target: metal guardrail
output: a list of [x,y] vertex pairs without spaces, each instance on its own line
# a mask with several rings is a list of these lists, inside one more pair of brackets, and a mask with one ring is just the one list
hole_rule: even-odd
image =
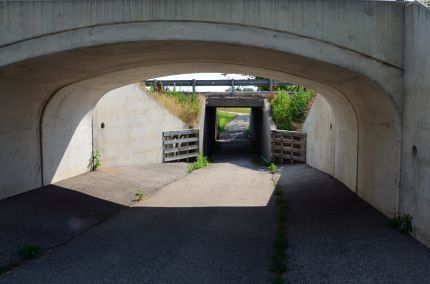
[[167,86],[170,87],[176,86],[177,87],[192,87],[195,92],[195,87],[202,86],[229,86],[233,89],[237,86],[242,86],[269,87],[270,90],[275,86],[288,86],[292,84],[286,83],[281,81],[268,79],[242,79],[210,80],[196,80],[149,80],[145,81],[145,86],[152,86],[157,87],[157,84],[160,84],[165,87]]
[[175,162],[179,161],[184,160],[188,161],[189,159],[197,157],[199,153],[199,129],[184,129],[186,130],[168,131],[162,133],[163,162]]

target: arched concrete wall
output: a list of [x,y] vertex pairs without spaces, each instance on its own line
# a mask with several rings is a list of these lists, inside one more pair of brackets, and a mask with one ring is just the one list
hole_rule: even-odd
[[[167,131],[184,129],[188,128],[185,122],[176,117],[142,90],[138,84],[132,84],[111,91],[104,95],[95,106],[93,116],[93,148],[100,151],[102,162],[102,166],[111,167],[140,165],[144,163],[160,163],[163,161],[162,152],[162,132]],[[101,129],[101,123],[105,125]]]
[[333,176],[335,168],[335,131],[336,127],[335,120],[335,116],[331,106],[324,97],[318,94],[315,98],[304,123],[302,131],[307,133],[306,163],[310,166],[329,174]]
[[358,128],[358,119],[351,104],[343,97],[329,94],[317,95],[303,126],[303,130],[308,133],[307,163],[313,167],[329,174],[341,181],[353,191],[360,194],[357,189],[357,174],[359,137]]
[[[31,35],[9,21],[2,21],[2,45],[0,49],[0,92],[3,98],[0,137],[4,142],[1,146],[2,170],[0,174],[2,197],[42,185],[40,177],[43,145],[40,141],[40,121],[47,102],[64,93],[82,90],[78,99],[95,101],[110,89],[138,80],[169,74],[203,71],[237,72],[255,74],[301,84],[328,96],[341,97],[350,102],[358,121],[358,147],[357,188],[362,197],[387,214],[397,207],[400,160],[400,111],[402,107],[402,76],[403,4],[374,2],[338,1],[248,1],[186,1],[179,7],[173,1],[147,2],[140,7],[140,1],[111,1],[107,4],[96,1],[65,2],[63,6],[55,4],[2,4],[3,14],[23,16],[30,5],[42,5],[43,11],[55,15],[61,12],[63,24],[47,22],[41,18],[38,26],[34,17],[21,17],[24,22],[34,23]],[[123,5],[106,13],[100,7],[119,4]],[[73,11],[85,11],[87,21]],[[134,16],[144,20],[131,20]],[[64,126],[65,131],[74,127]]]

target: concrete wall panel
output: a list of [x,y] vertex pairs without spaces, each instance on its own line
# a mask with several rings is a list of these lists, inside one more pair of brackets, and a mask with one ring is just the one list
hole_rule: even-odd
[[[38,114],[52,93],[78,87],[96,88],[100,94],[136,80],[171,74],[213,70],[254,74],[304,85],[324,94],[333,94],[333,98],[342,98],[348,101],[355,113],[358,122],[357,187],[358,193],[376,207],[387,214],[396,206],[400,164],[400,114],[402,109],[403,17],[404,3],[357,1],[255,1],[248,7],[249,1],[189,1],[179,8],[170,1],[152,2],[154,6],[146,6],[147,10],[134,7],[137,14],[125,13],[122,7],[130,7],[128,1],[91,2],[97,9],[83,1],[60,2],[65,5],[47,4],[45,12],[51,11],[55,15],[58,8],[64,15],[64,23],[53,23],[37,17],[15,17],[34,24],[34,35],[14,43],[13,34],[28,31],[3,20],[4,40],[9,43],[0,47],[0,85],[15,81],[17,86],[22,78],[28,79],[29,88],[14,92],[17,101],[23,101],[31,97],[31,114]],[[5,15],[23,15],[28,6],[8,3],[1,6]],[[17,159],[23,159],[41,146],[39,140],[30,141],[27,153],[21,153]],[[346,144],[343,153],[354,153],[349,150],[355,135],[336,125],[345,131],[343,137],[351,142]],[[8,120],[35,126],[29,117],[22,118],[14,114]],[[139,11],[149,12],[151,21],[139,21]],[[106,7],[112,14],[99,13],[101,7]],[[5,154],[5,161],[16,158],[11,154]],[[226,11],[246,11],[241,16]],[[16,142],[23,145],[22,137],[17,135]],[[338,109],[327,97],[336,114]],[[91,25],[86,21],[90,10]],[[81,23],[68,29],[70,23]],[[131,19],[137,15],[137,21],[126,21]],[[31,129],[37,135],[38,131],[36,127]],[[110,9],[114,6],[120,3],[117,9]],[[6,152],[12,147],[4,146]],[[43,86],[44,90],[34,87]],[[226,9],[231,4],[233,9]]]
[[[188,128],[185,123],[173,115],[148,95],[143,92],[138,85],[133,84],[110,91],[101,98],[94,109],[93,122],[93,127],[94,141],[93,148],[100,151],[103,166],[110,167],[139,165],[145,163],[162,163],[162,131],[177,130]],[[105,127],[101,128],[103,122]]]
[[406,29],[410,32],[406,33],[405,52],[405,105],[403,115],[402,165],[400,204],[400,212],[410,214],[413,218],[413,222],[416,228],[416,237],[430,246],[430,149],[429,145],[430,139],[430,114],[429,110],[430,100],[430,9],[414,2],[406,7]]
[[[310,166],[334,176],[335,162],[335,120],[333,111],[330,105],[321,95],[317,95],[314,100],[313,104],[305,121],[303,127],[303,131],[307,133],[307,162]],[[356,161],[350,161],[353,163]]]

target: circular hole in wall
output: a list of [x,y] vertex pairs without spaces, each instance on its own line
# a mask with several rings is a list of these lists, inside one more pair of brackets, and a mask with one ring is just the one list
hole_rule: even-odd
[[105,128],[105,125],[103,121],[101,124],[101,128]]
[[416,158],[417,156],[417,147],[414,145],[412,148],[412,154],[413,158]]

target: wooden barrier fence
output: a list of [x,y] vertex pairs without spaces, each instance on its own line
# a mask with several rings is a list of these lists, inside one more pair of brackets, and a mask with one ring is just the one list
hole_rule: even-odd
[[163,162],[171,162],[184,160],[188,161],[189,159],[197,157],[199,153],[199,129],[184,129],[186,130],[169,131],[163,132],[162,136],[163,144]]
[[296,161],[299,162],[306,162],[306,142],[307,134],[302,132],[295,131],[279,130],[271,130],[271,141],[272,161],[276,163],[283,163],[288,162],[292,163]]

